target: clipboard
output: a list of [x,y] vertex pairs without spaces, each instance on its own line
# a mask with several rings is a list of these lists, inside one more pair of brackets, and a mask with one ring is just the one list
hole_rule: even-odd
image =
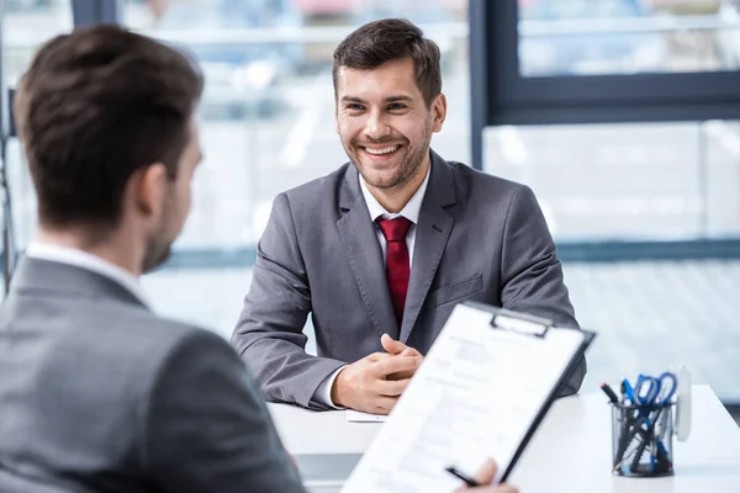
[[550,320],[474,302],[465,302],[456,306],[423,363],[381,430],[346,483],[342,493],[380,493],[384,491],[429,492],[451,492],[461,485],[460,481],[443,470],[451,465],[471,476],[485,459],[492,458],[500,464],[495,482],[501,482],[508,477],[552,404],[595,337],[593,332],[555,326]]
[[476,302],[463,302],[467,305],[492,314],[490,323],[492,327],[535,337],[545,338],[550,329],[579,331],[584,336],[580,347],[573,355],[564,371],[539,410],[508,465],[501,476],[499,482],[505,481],[508,477],[534,434],[562,389],[566,385],[579,363],[581,358],[592,342],[596,335],[594,332],[566,327],[555,327],[551,320],[546,319],[491,306]]

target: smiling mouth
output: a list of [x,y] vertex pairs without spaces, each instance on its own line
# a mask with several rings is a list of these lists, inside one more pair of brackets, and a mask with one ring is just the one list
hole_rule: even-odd
[[395,145],[390,145],[383,147],[375,147],[359,146],[363,151],[375,156],[380,156],[392,154],[402,147],[399,143]]

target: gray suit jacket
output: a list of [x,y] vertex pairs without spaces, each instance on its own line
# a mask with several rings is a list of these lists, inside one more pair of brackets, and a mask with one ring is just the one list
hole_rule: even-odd
[[[277,196],[268,224],[260,242],[252,282],[232,342],[272,400],[294,402],[310,408],[325,407],[314,398],[317,388],[336,368],[382,349],[379,340],[384,331],[426,354],[458,301],[475,300],[552,319],[559,325],[577,327],[553,242],[533,192],[525,186],[482,173],[459,163],[445,161],[432,151],[430,179],[420,212],[406,303],[401,327],[396,321],[386,280],[384,260],[353,164],[347,163],[334,173]],[[306,337],[302,331],[309,312],[316,332],[318,358],[305,354]],[[586,370],[584,359],[562,394],[577,392]]]
[[3,493],[92,492],[299,492],[304,491],[271,422],[259,391],[247,376],[242,363],[227,342],[204,330],[157,317],[126,289],[109,278],[70,265],[29,258],[19,266],[11,292],[0,309],[0,489]]

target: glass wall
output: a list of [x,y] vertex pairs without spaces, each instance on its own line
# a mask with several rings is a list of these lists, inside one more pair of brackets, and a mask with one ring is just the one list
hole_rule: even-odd
[[[740,237],[740,124],[735,121],[711,121],[700,123],[662,123],[488,127],[484,136],[484,167],[487,172],[528,184],[535,191],[552,233],[560,244],[584,242],[660,240],[675,244],[672,240]],[[589,370],[584,383],[584,392],[595,391],[600,383],[642,373],[658,373],[671,366],[685,364],[692,370],[695,383],[708,383],[725,402],[740,402],[740,384],[734,376],[740,372],[740,341],[735,320],[740,318],[740,260],[735,259],[578,262],[565,262],[564,273],[580,325],[598,331],[598,337],[588,354]]]
[[[176,253],[239,252],[234,262],[198,269],[169,267],[142,280],[158,313],[200,323],[228,338],[250,283],[249,255],[262,232],[275,194],[337,169],[346,159],[335,130],[330,56],[337,43],[359,24],[383,16],[404,16],[418,23],[442,47],[444,88],[450,108],[444,130],[433,138],[433,147],[445,157],[469,163],[471,138],[467,0],[130,0],[123,4],[125,25],[191,51],[207,77],[200,115],[205,161],[196,178],[194,209],[176,248]],[[488,128],[484,135],[484,171],[531,185],[535,191],[557,241],[711,238],[740,236],[740,123],[734,119],[703,122],[577,125],[500,126]],[[740,403],[740,388],[733,377],[740,369],[740,341],[733,326],[739,318],[740,260],[698,262],[653,262],[565,263],[564,272],[580,322],[600,335],[589,356],[590,369],[583,392],[594,392],[599,382],[684,362],[694,369],[697,382],[711,384],[723,399]],[[519,0],[520,14],[519,74],[529,83],[541,76],[585,76],[737,70],[737,0]],[[5,78],[11,82],[22,72],[39,43],[73,26],[69,1],[5,0]],[[27,243],[34,220],[34,194],[21,160],[17,141],[11,140],[9,165],[20,248]]]
[[735,121],[710,121],[704,122],[489,127],[484,137],[485,171],[531,185],[537,193],[552,231],[558,241],[629,240],[668,240],[702,238],[740,237],[740,124]]

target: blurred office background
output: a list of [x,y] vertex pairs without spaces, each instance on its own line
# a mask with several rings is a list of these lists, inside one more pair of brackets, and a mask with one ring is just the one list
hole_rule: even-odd
[[[277,193],[329,172],[347,160],[334,130],[330,56],[337,43],[356,26],[376,18],[401,15],[419,24],[442,49],[444,89],[450,105],[444,131],[434,137],[433,147],[447,158],[474,164],[487,172],[526,183],[536,192],[564,261],[565,277],[581,324],[600,333],[588,357],[590,369],[582,391],[596,391],[599,383],[686,363],[699,383],[710,383],[723,401],[737,411],[740,401],[740,114],[728,110],[716,117],[635,119],[619,104],[594,110],[586,123],[559,117],[557,111],[534,107],[522,124],[471,125],[480,102],[471,97],[471,75],[484,70],[469,43],[471,26],[467,0],[3,0],[3,82],[12,88],[39,45],[52,36],[89,22],[112,20],[191,51],[200,63],[207,82],[200,112],[205,161],[196,178],[194,209],[169,265],[142,281],[158,312],[197,322],[229,337],[249,285],[255,248]],[[612,98],[624,84],[639,92],[641,77],[663,73],[666,90],[686,84],[686,74],[707,75],[696,86],[695,106],[701,106],[716,74],[738,75],[740,60],[740,1],[727,0],[496,0],[514,16],[485,26],[488,39],[506,31],[514,41],[503,60],[485,70],[509,75],[547,96],[549,84],[608,81],[594,98]],[[35,198],[16,138],[8,139],[7,172],[12,194],[15,246],[21,251],[34,233]]]

